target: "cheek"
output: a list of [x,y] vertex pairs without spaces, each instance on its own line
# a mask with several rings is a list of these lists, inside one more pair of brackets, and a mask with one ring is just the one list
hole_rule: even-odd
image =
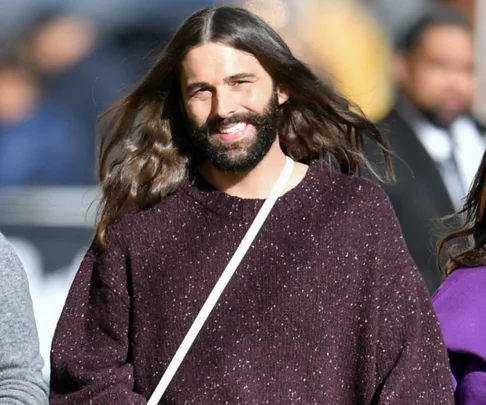
[[475,84],[474,78],[473,78],[468,75],[464,75],[462,78],[461,83],[461,88],[464,93],[469,96],[473,95],[474,94]]
[[437,79],[439,79],[438,75],[435,69],[427,67],[423,67],[425,68],[418,69],[412,77],[412,82],[415,86],[423,88],[424,86],[427,87],[427,83],[431,84],[437,82]]
[[210,113],[210,106],[206,105],[209,103],[195,102],[190,102],[185,105],[185,110],[188,118],[192,123],[197,128],[204,124],[208,120]]
[[411,77],[411,84],[413,87],[415,92],[420,99],[425,100],[431,100],[435,98],[439,92],[440,94],[444,86],[445,80],[444,82],[445,77],[443,73],[436,69],[430,68],[424,68],[416,72],[416,74]]
[[257,112],[262,112],[267,106],[272,96],[272,88],[268,89],[264,89],[267,91],[263,91],[262,89],[255,89],[251,91],[248,91],[245,95],[244,101],[241,103],[247,108]]

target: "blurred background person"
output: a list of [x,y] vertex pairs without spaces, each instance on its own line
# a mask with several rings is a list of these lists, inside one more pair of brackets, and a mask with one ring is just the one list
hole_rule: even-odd
[[42,90],[39,78],[30,67],[14,56],[0,58],[0,186],[26,186],[88,184],[93,183],[94,173],[91,156],[94,155],[94,148],[85,146],[85,141],[76,116],[63,105],[61,101],[48,96]]
[[90,176],[82,181],[73,182],[73,184],[94,184],[95,128],[98,117],[106,109],[128,89],[133,79],[130,63],[124,63],[125,56],[112,41],[104,39],[96,22],[88,15],[55,8],[38,11],[28,24],[28,29],[20,35],[19,54],[35,71],[41,80],[43,90],[47,97],[63,107],[67,113],[76,117],[77,145],[79,152],[83,154],[83,165],[90,170]]
[[473,185],[465,201],[464,207],[455,217],[458,226],[442,239],[439,249],[446,253],[447,261],[444,268],[447,279],[433,297],[433,302],[441,327],[449,354],[457,405],[481,405],[486,403],[486,316],[484,310],[486,306],[486,153],[485,153]]
[[436,267],[435,248],[437,231],[433,220],[449,214],[460,207],[479,166],[485,146],[484,128],[471,114],[475,88],[474,65],[474,40],[472,27],[466,19],[450,8],[433,8],[406,30],[398,43],[398,51],[395,62],[398,92],[396,103],[391,111],[380,123],[380,127],[387,135],[390,148],[396,155],[394,162],[396,183],[385,187],[399,218],[408,247],[430,290],[434,291],[440,284],[441,275]]
[[65,105],[74,113],[85,128],[87,138],[92,137],[97,117],[128,89],[132,80],[130,65],[124,63],[124,56],[111,41],[104,40],[95,21],[87,15],[60,9],[49,9],[36,15],[28,25],[21,47],[21,54],[33,67],[44,80],[45,91],[61,104]]

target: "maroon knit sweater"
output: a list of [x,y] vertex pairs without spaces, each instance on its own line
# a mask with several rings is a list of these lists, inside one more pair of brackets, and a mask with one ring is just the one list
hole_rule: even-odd
[[[426,290],[406,249],[393,210],[381,189],[369,181],[333,173],[316,161],[299,185],[278,200],[273,210],[169,387],[161,404],[327,404],[331,405],[376,404],[424,405],[453,404],[450,372],[438,325]],[[262,201],[228,196],[200,180],[148,210],[127,212],[111,229],[107,251],[92,244],[74,281],[56,331],[52,347],[51,404],[145,404],[213,286],[257,213]]]

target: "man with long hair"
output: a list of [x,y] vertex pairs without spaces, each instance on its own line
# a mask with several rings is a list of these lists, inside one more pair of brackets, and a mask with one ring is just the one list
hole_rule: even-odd
[[358,176],[365,161],[365,139],[376,141],[386,154],[386,146],[377,128],[294,57],[282,39],[258,17],[240,8],[207,8],[189,17],[174,35],[162,55],[138,86],[107,113],[112,123],[102,137],[99,166],[103,195],[102,208],[95,238],[74,281],[56,331],[52,347],[51,404],[145,404],[179,351],[210,299],[226,272],[225,268],[262,206],[277,196],[273,209],[200,330],[165,391],[165,403],[286,404],[452,404],[452,390],[445,349],[427,292],[404,245],[395,214],[380,187]]

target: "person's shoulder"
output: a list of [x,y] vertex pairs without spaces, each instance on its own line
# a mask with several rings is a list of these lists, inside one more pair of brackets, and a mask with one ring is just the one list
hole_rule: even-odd
[[[456,270],[447,278],[439,289],[435,293],[432,298],[433,304],[443,332],[447,347],[451,350],[466,351],[474,351],[480,349],[477,347],[479,335],[486,336],[486,319],[484,316],[484,310],[486,307],[486,265],[481,267],[465,268],[460,268]],[[483,355],[486,356],[486,348],[483,348]]]
[[23,267],[21,260],[13,246],[4,235],[0,233],[0,275],[2,282],[0,285],[0,299],[4,298],[5,293],[13,293],[19,289],[28,288],[27,276]]
[[325,194],[343,206],[351,205],[358,208],[365,210],[373,209],[380,210],[391,205],[387,196],[378,181],[372,179],[359,176],[344,174],[332,169],[324,163],[316,161],[311,164],[321,187],[321,193]]
[[483,302],[486,309],[486,266],[478,266],[480,267],[462,268],[458,268],[449,275],[433,296],[434,304],[439,307],[447,303],[448,308],[453,301],[455,310],[462,311],[470,305],[476,306],[477,303]]
[[332,212],[333,218],[339,220],[343,227],[351,225],[354,229],[361,228],[365,234],[374,235],[377,231],[400,237],[401,231],[396,214],[389,197],[377,181],[362,177],[343,174],[329,169],[319,169],[320,198],[319,205],[321,210]]
[[20,260],[13,246],[5,236],[0,232],[0,270],[3,274],[5,267],[15,265],[15,267],[20,266]]
[[116,239],[123,244],[130,241],[131,237],[135,235],[138,238],[149,230],[154,228],[165,229],[167,232],[171,226],[177,226],[179,220],[183,220],[187,213],[187,198],[183,190],[179,191],[166,197],[159,202],[146,207],[138,207],[132,204],[110,227],[110,233],[114,234]]
[[1,233],[0,234],[0,249],[1,251],[5,250],[9,250],[11,249],[11,245],[5,236]]

